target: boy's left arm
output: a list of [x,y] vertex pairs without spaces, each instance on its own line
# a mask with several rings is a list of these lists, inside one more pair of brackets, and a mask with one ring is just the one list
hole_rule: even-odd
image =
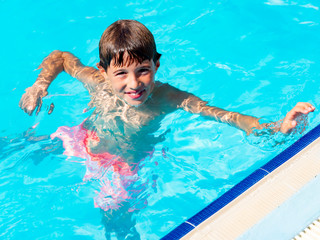
[[303,114],[307,114],[314,111],[316,109],[309,103],[299,103],[290,111],[288,113],[281,123],[280,120],[281,125],[272,123],[266,124],[267,123],[260,124],[258,118],[251,116],[225,110],[220,108],[207,105],[207,102],[202,100],[198,97],[194,95],[187,92],[182,91],[169,85],[168,86],[168,100],[178,108],[181,108],[191,113],[199,114],[221,123],[226,123],[242,130],[248,135],[255,129],[262,129],[271,128],[273,132],[281,131],[282,133],[286,134],[290,133],[292,129],[296,127],[297,123],[296,118]]

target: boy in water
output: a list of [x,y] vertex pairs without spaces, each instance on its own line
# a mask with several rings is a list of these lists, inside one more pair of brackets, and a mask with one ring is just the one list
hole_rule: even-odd
[[[258,118],[224,110],[216,107],[210,106],[206,102],[191,94],[155,80],[155,75],[160,65],[160,55],[157,51],[153,35],[145,26],[135,20],[119,20],[109,26],[105,31],[100,39],[99,48],[100,61],[97,65],[98,69],[91,67],[84,66],[77,57],[68,52],[54,51],[39,65],[42,70],[33,86],[26,89],[26,93],[22,97],[19,105],[30,116],[38,106],[37,113],[41,109],[42,98],[46,96],[48,87],[60,72],[64,71],[83,83],[92,95],[98,98],[96,91],[104,91],[105,98],[100,104],[93,107],[106,108],[108,113],[118,112],[122,121],[138,129],[149,124],[153,119],[160,118],[175,110],[181,109],[208,117],[213,120],[234,126],[249,134],[255,129],[261,129],[271,127],[266,124],[260,124]],[[287,134],[297,125],[296,118],[301,115],[311,113],[316,109],[309,103],[298,103],[286,116],[278,127],[272,126],[274,131],[280,131]],[[131,116],[135,116],[135,122],[130,124]],[[96,102],[92,101],[91,106]]]
[[[120,176],[129,176],[129,182],[134,181],[136,169],[132,170],[128,165],[144,158],[152,152],[154,144],[162,140],[162,136],[154,137],[151,133],[155,132],[164,116],[178,109],[201,115],[216,121],[229,124],[242,130],[249,134],[254,130],[268,128],[273,132],[280,131],[285,134],[290,133],[297,124],[297,117],[315,111],[314,107],[308,103],[299,103],[288,113],[284,119],[276,124],[260,124],[258,118],[224,110],[216,107],[210,106],[204,101],[192,94],[155,80],[155,75],[160,65],[160,55],[157,51],[153,35],[145,26],[135,20],[119,20],[109,26],[105,31],[100,39],[99,48],[100,61],[97,65],[98,69],[92,67],[84,66],[77,57],[68,52],[54,51],[40,64],[42,70],[33,86],[27,89],[20,102],[20,107],[30,116],[38,106],[37,112],[39,112],[42,102],[42,98],[46,96],[48,87],[60,72],[64,71],[82,82],[92,96],[90,104],[95,109],[91,116],[78,127],[76,138],[83,140],[86,153],[75,153],[74,149],[65,148],[74,155],[81,156],[88,155],[92,158],[94,163],[99,162],[99,166],[106,166],[111,158],[119,159],[112,163],[113,169],[117,168]],[[105,199],[103,194],[96,202],[99,207],[106,211],[111,208],[111,204],[118,205],[121,200],[108,203],[100,199]],[[127,197],[126,192],[122,192],[120,197],[123,201]],[[109,186],[104,186],[106,192],[110,190]],[[62,133],[71,132],[64,129]]]

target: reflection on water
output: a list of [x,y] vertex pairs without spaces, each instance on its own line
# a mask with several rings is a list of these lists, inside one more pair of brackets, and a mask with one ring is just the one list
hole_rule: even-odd
[[[261,132],[247,138],[240,131],[178,111],[164,118],[154,119],[143,129],[122,119],[137,117],[129,110],[127,117],[115,111],[111,118],[104,109],[98,109],[83,123],[86,133],[93,131],[89,144],[91,156],[86,150],[81,151],[82,157],[65,157],[61,153],[67,149],[58,138],[52,139],[48,136],[37,136],[36,131],[48,134],[55,132],[49,126],[70,126],[62,130],[71,135],[77,131],[73,128],[85,118],[80,114],[88,99],[82,93],[84,88],[62,73],[49,91],[56,108],[50,116],[42,114],[35,119],[22,116],[17,104],[23,90],[35,80],[37,72],[31,71],[38,66],[42,58],[55,49],[68,50],[80,57],[84,64],[94,66],[98,59],[98,40],[106,26],[120,18],[136,19],[146,24],[154,34],[161,57],[161,66],[157,74],[157,79],[196,94],[216,106],[260,117],[264,116],[273,121],[279,120],[299,101],[308,101],[318,107],[320,103],[319,80],[319,3],[313,0],[290,1],[280,0],[246,1],[190,1],[178,2],[133,0],[107,4],[94,4],[83,0],[76,5],[66,1],[62,9],[59,1],[22,2],[17,7],[13,1],[1,1],[0,18],[4,22],[2,43],[4,55],[0,60],[3,67],[1,84],[3,92],[0,147],[1,210],[0,237],[15,239],[28,237],[34,239],[76,238],[105,239],[105,229],[111,237],[123,237],[126,231],[138,239],[137,231],[142,239],[158,239],[201,209],[263,164],[284,147],[281,134],[274,141]],[[105,106],[108,100],[101,91],[94,105]],[[310,118],[311,128],[319,123],[320,116],[315,112]],[[70,138],[69,145],[80,146],[79,138]],[[23,132],[28,127],[41,120],[40,127]],[[16,136],[4,137],[3,129],[9,129]],[[299,133],[292,133],[288,138],[290,143]],[[105,213],[100,214],[100,207],[110,210]],[[105,228],[100,225],[101,215],[105,216],[103,220]],[[126,170],[119,172],[119,166]],[[301,124],[298,132],[305,127]],[[137,197],[137,202],[129,196]],[[110,138],[115,140],[112,146]],[[98,208],[93,207],[95,201]]]

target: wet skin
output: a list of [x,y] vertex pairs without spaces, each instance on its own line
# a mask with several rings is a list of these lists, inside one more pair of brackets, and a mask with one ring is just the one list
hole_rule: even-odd
[[[64,71],[83,83],[93,97],[90,103],[96,109],[85,125],[89,130],[94,129],[102,139],[100,145],[104,142],[109,146],[114,145],[109,142],[118,142],[119,148],[121,144],[132,146],[135,141],[139,145],[146,133],[155,130],[164,116],[169,113],[177,109],[183,109],[189,112],[199,114],[216,121],[229,124],[242,130],[249,134],[255,129],[272,128],[273,132],[280,131],[286,134],[291,132],[297,125],[296,119],[300,116],[314,111],[316,109],[309,103],[298,103],[292,110],[288,112],[285,118],[277,124],[260,124],[258,118],[224,110],[213,106],[210,106],[204,101],[190,93],[182,91],[167,84],[163,84],[154,80],[155,75],[160,65],[159,60],[155,63],[151,60],[146,60],[141,63],[135,61],[131,63],[120,66],[115,66],[112,61],[110,67],[106,70],[99,66],[98,69],[91,67],[84,66],[75,56],[68,52],[54,51],[45,59],[40,66],[42,70],[33,86],[27,89],[20,101],[20,107],[30,115],[38,108],[38,112],[41,107],[42,97],[46,96],[48,87],[60,72]],[[100,152],[102,148],[106,150],[106,146],[102,147],[98,150],[96,147],[91,147]],[[110,139],[111,136],[119,139]],[[105,133],[109,132],[109,137]],[[118,141],[122,138],[123,141]]]

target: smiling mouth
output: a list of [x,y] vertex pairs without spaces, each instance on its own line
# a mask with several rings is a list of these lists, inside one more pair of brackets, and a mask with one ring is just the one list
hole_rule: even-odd
[[138,91],[133,91],[125,92],[125,94],[129,96],[131,99],[138,100],[143,94],[143,93],[147,90],[143,89]]

